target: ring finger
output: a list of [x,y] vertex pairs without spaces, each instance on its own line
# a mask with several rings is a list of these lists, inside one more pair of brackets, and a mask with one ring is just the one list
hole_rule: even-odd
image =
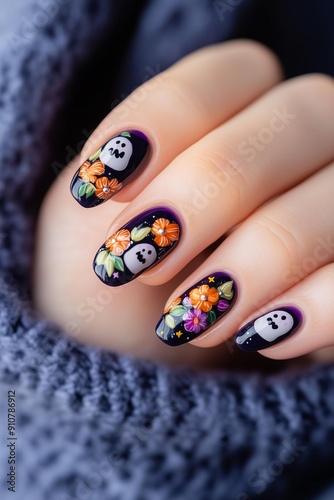
[[[315,305],[322,301],[328,306],[329,300],[328,291],[332,273],[324,280],[325,273],[320,273],[321,278],[305,279],[305,283],[299,284],[305,277],[334,262],[334,235],[333,226],[334,200],[332,194],[334,179],[334,163],[315,174],[296,187],[259,209],[233,232],[193,275],[175,291],[169,305],[157,326],[157,335],[169,345],[179,345],[197,338],[196,345],[206,347],[217,345],[230,337],[245,318],[261,308],[263,315],[258,314],[257,323],[245,327],[237,336],[237,344],[246,350],[259,350],[272,345],[286,337],[300,324],[301,315],[298,310],[303,310],[306,316],[311,317],[307,307],[313,294]],[[295,344],[300,354],[309,350],[311,345],[321,347],[323,342],[328,342],[328,335],[319,339],[313,338],[307,344],[299,343]],[[294,352],[289,347],[279,352],[284,357],[285,353]],[[311,306],[310,311],[315,319],[316,307]],[[216,322],[230,310],[224,321]],[[309,289],[309,283],[319,283]],[[323,306],[319,309],[323,311],[327,308]],[[237,300],[239,306],[233,307]],[[297,306],[297,310],[289,306]]]

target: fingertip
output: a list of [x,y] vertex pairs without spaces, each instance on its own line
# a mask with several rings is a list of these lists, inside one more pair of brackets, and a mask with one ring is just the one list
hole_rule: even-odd
[[242,350],[248,352],[261,351],[277,344],[292,336],[301,326],[303,321],[303,315],[299,308],[292,306],[276,306],[278,307],[254,319],[247,323],[235,334],[234,339],[237,346]]
[[132,182],[139,175],[146,164],[145,160],[150,150],[150,145],[149,140],[145,134],[138,130],[126,130],[114,135],[84,161],[74,175],[70,185],[70,191],[75,200],[84,208],[92,208],[107,202],[130,182]]

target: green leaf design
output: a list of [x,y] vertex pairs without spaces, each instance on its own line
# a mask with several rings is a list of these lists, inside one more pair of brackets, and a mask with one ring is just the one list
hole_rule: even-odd
[[89,157],[89,161],[92,162],[93,162],[98,159],[101,153],[102,149],[101,147],[100,149],[99,149]]
[[104,267],[106,271],[109,278],[111,277],[114,271],[115,265],[114,267],[114,262],[112,256],[111,257],[110,254],[104,263]]
[[82,183],[84,184],[81,184],[79,189],[78,192],[80,198],[84,196],[86,191],[86,183]]
[[175,327],[175,321],[173,317],[169,314],[167,314],[164,319],[165,323],[169,328],[174,329]]
[[186,313],[188,309],[185,307],[181,305],[177,305],[179,306],[176,306],[170,310],[170,314],[174,315],[175,316],[181,316]]
[[151,227],[146,227],[139,229],[138,230],[135,226],[131,232],[131,238],[134,242],[138,242],[142,240],[150,233],[151,229]]
[[93,184],[84,182],[86,183],[81,184],[80,189],[79,187],[78,193],[81,199],[84,195],[87,198],[91,196],[95,193],[95,188]]
[[215,312],[211,310],[211,311],[208,312],[207,317],[208,315],[208,320],[209,324],[211,324],[215,322],[216,320],[216,316]]
[[232,289],[233,285],[233,281],[232,280],[226,282],[222,285],[217,288],[218,291],[221,298],[226,298],[224,299],[230,300],[232,299],[234,295],[234,291]]
[[95,188],[91,183],[88,183],[86,186],[86,198],[87,198],[93,195],[94,194],[96,189]]
[[96,265],[104,265],[109,255],[109,251],[105,250],[101,250],[103,251],[100,251],[95,260]]
[[129,132],[125,131],[126,132],[122,132],[120,135],[120,136],[127,137],[131,138],[131,134]]
[[124,264],[122,258],[121,258],[117,256],[113,256],[113,260],[115,268],[120,271],[124,271]]

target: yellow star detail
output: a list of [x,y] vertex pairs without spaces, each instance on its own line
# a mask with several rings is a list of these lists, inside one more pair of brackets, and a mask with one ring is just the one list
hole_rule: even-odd
[[160,333],[160,337],[161,335],[163,338],[164,334],[164,331],[161,331]]
[[180,337],[183,333],[180,329],[179,331],[175,333],[178,338],[180,338]]
[[209,277],[208,279],[209,283],[213,283],[215,279],[215,277]]

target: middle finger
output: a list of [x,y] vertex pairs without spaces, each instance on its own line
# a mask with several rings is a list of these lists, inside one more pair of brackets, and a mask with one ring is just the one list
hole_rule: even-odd
[[[146,188],[119,216],[118,224],[131,220],[126,225],[127,231],[140,226],[142,214],[149,208],[152,216],[156,207],[169,206],[176,215],[171,214],[173,229],[177,223],[182,226],[182,236],[174,254],[174,259],[169,259],[145,274],[145,282],[154,285],[164,283],[181,270],[190,260],[220,237],[229,229],[244,219],[263,203],[300,182],[334,158],[334,145],[332,127],[334,111],[334,87],[331,79],[320,74],[293,79],[278,86],[228,122],[207,135],[180,155],[158,176]],[[112,286],[125,283],[138,276],[141,272],[128,272],[126,268],[121,283],[112,277],[101,280]],[[166,240],[167,254],[179,237],[180,232],[173,234],[170,242]],[[158,255],[145,269],[150,268],[160,260]],[[114,222],[109,233],[113,233],[118,229]],[[95,262],[95,271],[99,275],[99,267]],[[156,212],[160,218],[162,212]]]

